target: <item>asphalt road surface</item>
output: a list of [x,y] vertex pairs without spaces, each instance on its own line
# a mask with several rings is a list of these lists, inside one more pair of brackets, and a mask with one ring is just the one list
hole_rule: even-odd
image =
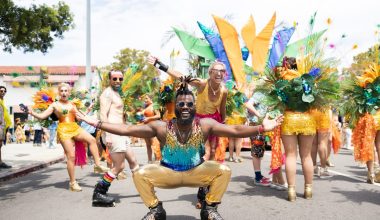
[[[351,151],[343,149],[338,155],[334,155],[333,160],[336,167],[331,168],[331,172],[334,176],[329,179],[314,178],[313,191],[313,200],[306,200],[302,198],[304,182],[300,165],[298,163],[297,180],[297,201],[292,203],[286,200],[287,191],[280,191],[267,187],[254,186],[253,181],[253,170],[249,152],[243,152],[244,161],[240,163],[226,162],[232,169],[232,176],[230,184],[221,204],[218,209],[223,217],[227,220],[276,219],[379,219],[380,213],[380,189],[379,184],[372,185],[365,183],[366,175],[366,169],[358,166],[354,161]],[[68,187],[68,175],[66,169],[66,164],[62,162],[24,176],[0,183],[0,219],[35,219],[39,220],[50,219],[58,220],[69,219],[89,219],[93,220],[102,219],[141,219],[148,210],[142,202],[133,184],[130,171],[126,180],[114,181],[108,193],[117,199],[116,207],[111,208],[91,207],[91,200],[93,188],[100,176],[91,172],[93,166],[86,166],[82,169],[78,167],[76,171],[77,179],[83,190],[82,192],[69,192]],[[199,210],[195,209],[196,194],[197,188],[179,188],[177,189],[156,189],[158,197],[163,203],[167,213],[167,220],[186,220],[200,219]],[[146,163],[146,154],[145,148],[141,147],[134,150],[141,164]],[[262,162],[263,174],[267,175],[271,152],[267,152]]]

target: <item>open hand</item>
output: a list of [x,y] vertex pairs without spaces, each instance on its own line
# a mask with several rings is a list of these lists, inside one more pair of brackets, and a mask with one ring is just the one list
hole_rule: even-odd
[[95,127],[96,127],[96,126],[99,121],[97,119],[86,115],[80,111],[76,111],[76,118],[81,121],[83,121]]
[[158,59],[159,58],[149,55],[147,60],[149,64],[154,65],[155,63]]
[[281,124],[283,120],[283,115],[280,115],[276,117],[275,118],[270,120],[268,115],[267,113],[264,119],[262,124],[264,128],[264,131],[270,131],[274,129],[276,127],[280,125],[281,125]]

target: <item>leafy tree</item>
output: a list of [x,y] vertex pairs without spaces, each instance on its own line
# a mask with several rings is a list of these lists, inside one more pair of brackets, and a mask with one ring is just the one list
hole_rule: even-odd
[[22,48],[24,52],[32,52],[36,50],[46,54],[48,49],[52,47],[54,38],[63,38],[63,33],[73,28],[73,16],[70,11],[69,6],[63,2],[59,2],[57,5],[49,6],[45,4],[39,5],[32,4],[29,8],[16,6],[12,0],[1,0],[0,7],[0,45],[4,51],[11,53],[13,48],[20,49]]
[[138,66],[138,71],[143,71],[141,72],[147,73],[154,72],[155,68],[151,65],[149,65],[147,61],[147,57],[149,56],[149,52],[144,50],[140,50],[128,48],[127,48],[120,50],[120,52],[115,56],[114,57],[117,61],[112,63],[111,66],[113,69],[123,71],[127,69],[131,64],[137,64]]
[[353,62],[349,68],[347,68],[343,69],[343,73],[346,74],[348,73],[356,75],[361,75],[366,68],[368,68],[369,64],[375,62],[375,63],[379,63],[380,62],[379,57],[379,45],[375,45],[371,47],[366,51],[355,56],[354,55]]

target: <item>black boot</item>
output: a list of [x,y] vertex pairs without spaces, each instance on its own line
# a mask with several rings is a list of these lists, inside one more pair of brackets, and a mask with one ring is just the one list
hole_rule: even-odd
[[202,204],[205,200],[206,194],[207,194],[209,190],[208,187],[199,187],[197,195],[198,203],[197,201],[196,207],[197,209],[201,209],[202,205]]
[[218,214],[217,208],[217,204],[215,203],[211,204],[213,205],[208,205],[205,200],[202,204],[202,208],[200,213],[201,217],[201,220],[223,220],[223,219],[219,213]]
[[153,208],[150,208],[150,211],[141,219],[144,220],[166,220],[166,212],[162,205],[162,202],[159,202],[157,206]]
[[106,186],[98,182],[95,187],[93,194],[92,203],[93,206],[100,207],[114,207],[115,205],[115,199],[112,197],[107,196],[107,193],[109,186]]

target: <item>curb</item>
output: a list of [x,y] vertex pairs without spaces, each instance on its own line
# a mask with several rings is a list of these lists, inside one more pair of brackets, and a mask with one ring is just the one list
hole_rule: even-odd
[[2,182],[7,181],[11,179],[20,177],[32,172],[36,171],[54,164],[57,163],[61,162],[65,160],[65,157],[63,156],[56,158],[48,161],[36,163],[29,166],[23,167],[20,168],[16,170],[10,171],[9,172],[4,174],[0,174],[0,182]]

